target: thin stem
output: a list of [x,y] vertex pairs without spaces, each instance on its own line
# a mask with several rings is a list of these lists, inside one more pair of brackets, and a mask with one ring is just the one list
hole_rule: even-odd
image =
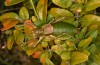
[[8,9],[1,11],[0,12],[1,13],[2,13],[14,10],[19,10],[21,8],[11,8],[13,9]]
[[33,8],[35,14],[39,21],[39,17],[36,10],[32,0],[30,0],[30,2]]

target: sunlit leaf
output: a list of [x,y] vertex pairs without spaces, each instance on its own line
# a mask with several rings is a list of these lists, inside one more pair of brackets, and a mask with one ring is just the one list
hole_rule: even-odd
[[100,7],[100,0],[95,0],[97,1],[91,1],[87,3],[84,7],[85,10],[83,11],[90,11],[99,7]]
[[39,0],[39,1],[36,8],[38,15],[41,20],[46,20],[47,14],[47,6],[48,0]]
[[53,3],[61,7],[66,8],[70,7],[72,3],[72,0],[52,0]]
[[14,41],[14,37],[15,36],[11,35],[7,38],[7,47],[8,49],[12,49],[12,48]]
[[19,12],[19,15],[22,20],[26,20],[29,19],[29,15],[28,10],[24,7],[22,7]]
[[88,56],[85,54],[77,51],[73,51],[71,55],[71,65],[75,65],[86,61],[88,60]]
[[92,40],[92,36],[91,36],[86,39],[81,40],[78,45],[79,48],[85,48],[90,44]]
[[0,21],[3,21],[10,18],[19,19],[19,17],[16,13],[12,12],[7,12],[9,13],[5,13],[0,16]]
[[9,6],[17,4],[24,1],[25,0],[6,0],[5,2],[5,6]]
[[19,20],[13,19],[9,19],[5,20],[1,23],[3,24],[3,28],[1,28],[1,31],[4,31],[11,28],[19,22]]
[[91,14],[89,14],[84,16],[83,15],[81,25],[84,26],[88,26],[94,24],[100,25],[100,16],[95,15]]
[[14,30],[14,37],[15,41],[19,46],[24,40],[24,35],[21,31],[17,30]]
[[[63,9],[57,8],[53,8],[50,10],[50,14],[56,18],[56,19],[60,19],[61,17],[61,22],[62,21],[72,23],[70,22],[74,21],[74,17],[75,18],[73,14],[73,13],[70,12],[70,11]],[[64,19],[62,19],[63,18],[64,16]]]
[[32,16],[32,22],[36,22],[37,20],[36,16]]
[[68,51],[64,51],[61,55],[61,59],[66,60],[67,60],[71,59],[71,55],[70,57],[71,53]]

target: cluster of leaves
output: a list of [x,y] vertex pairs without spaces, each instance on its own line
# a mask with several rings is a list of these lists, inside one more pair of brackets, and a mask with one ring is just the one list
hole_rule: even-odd
[[[6,32],[5,33],[7,36],[7,42],[6,46],[9,50],[10,49],[13,47],[14,47],[14,43],[16,43],[20,51],[25,51],[28,56],[32,56],[34,58],[39,58],[40,62],[44,65],[55,65],[52,61],[51,59],[54,55],[54,53],[58,55],[60,57],[61,63],[60,65],[99,65],[100,63],[100,58],[99,60],[100,54],[99,48],[100,44],[100,28],[99,30],[100,24],[100,16],[97,16],[95,10],[97,8],[100,6],[100,0],[48,0],[24,0],[6,0],[5,3],[6,6],[12,6],[14,5],[22,2],[23,6],[19,11],[19,15],[18,13],[10,12],[5,13],[0,16],[0,20],[3,26],[1,29],[2,32]],[[31,17],[28,10],[31,10],[29,9],[33,9],[33,14]],[[52,6],[52,4],[55,5],[57,6]],[[47,8],[50,7],[50,9]]]

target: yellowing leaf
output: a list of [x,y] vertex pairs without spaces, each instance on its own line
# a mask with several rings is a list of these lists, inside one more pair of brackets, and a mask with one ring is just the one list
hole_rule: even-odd
[[47,6],[48,0],[39,0],[39,2],[36,8],[38,15],[41,20],[46,20],[47,14]]
[[71,55],[71,65],[75,65],[86,61],[88,60],[88,56],[85,54],[77,51],[73,51]]
[[4,27],[0,29],[2,30],[0,31],[4,31],[10,28],[11,28],[19,22],[19,20],[13,19],[6,19],[8,20],[4,20],[2,23]]
[[75,18],[73,14],[69,11],[64,9],[57,8],[53,8],[50,10],[50,14],[56,18],[58,19],[61,18],[66,17],[60,21],[62,21],[72,23],[70,22],[74,21],[74,17]]
[[10,49],[12,48],[14,41],[14,36],[12,35],[8,37],[7,40],[7,48]]
[[92,36],[91,36],[86,39],[81,40],[78,45],[79,48],[85,48],[90,44],[92,40]]
[[61,7],[66,8],[70,7],[72,3],[72,0],[52,0],[53,3]]
[[5,2],[5,6],[9,6],[17,4],[24,1],[25,0],[6,0]]
[[88,2],[85,6],[84,8],[85,10],[83,11],[90,11],[99,7],[100,7],[100,0],[96,0],[96,1],[93,2],[93,1]]
[[44,51],[40,56],[40,61],[41,63],[45,63],[49,61],[46,61],[46,59],[50,59],[51,57],[51,52],[47,51]]
[[15,41],[19,46],[24,40],[24,35],[21,31],[17,30],[14,31],[14,37]]
[[82,17],[82,22],[81,23],[82,27],[92,25],[93,24],[94,25],[95,24],[100,25],[100,16],[95,15],[91,14],[88,14]]
[[22,20],[26,20],[29,19],[29,15],[28,10],[24,7],[22,7],[19,12],[19,15]]
[[27,55],[29,56],[33,54],[33,53],[37,51],[42,50],[41,46],[38,44],[36,47],[32,46],[34,47],[29,47],[25,49]]
[[0,21],[3,21],[10,18],[19,19],[19,17],[16,13],[12,12],[7,12],[9,13],[4,13],[4,14],[0,16]]

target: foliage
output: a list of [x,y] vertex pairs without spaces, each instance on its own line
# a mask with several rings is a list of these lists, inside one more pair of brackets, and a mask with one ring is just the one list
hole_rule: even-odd
[[60,64],[59,65],[99,65],[100,63],[100,58],[99,60],[100,54],[100,47],[99,49],[100,43],[100,28],[99,30],[100,24],[100,15],[99,17],[96,13],[96,8],[100,7],[100,0],[5,0],[5,6],[13,6],[19,4],[23,5],[22,6],[19,11],[20,12],[11,12],[13,11],[3,13],[0,15],[0,19],[2,26],[1,30],[6,36],[6,46],[9,50],[13,49],[11,48],[16,46],[13,45],[17,45],[19,51],[23,51],[26,52],[27,55],[32,57],[34,58],[38,58],[42,64],[43,65],[56,65],[56,63],[52,59],[55,55],[60,57],[59,60]]

